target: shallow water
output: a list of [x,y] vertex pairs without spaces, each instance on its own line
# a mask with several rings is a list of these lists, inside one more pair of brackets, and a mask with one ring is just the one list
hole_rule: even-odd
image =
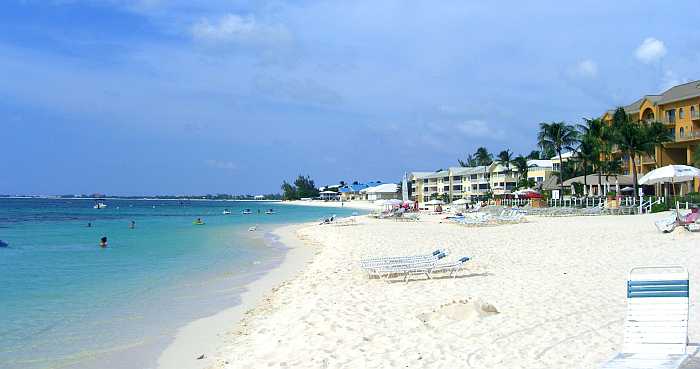
[[[265,240],[264,233],[281,224],[316,220],[335,213],[341,216],[350,214],[352,210],[280,205],[260,202],[107,200],[107,209],[95,210],[91,200],[0,199],[0,239],[8,243],[10,247],[0,249],[0,367],[10,369],[67,368],[153,368],[158,353],[174,335],[177,328],[192,320],[207,316],[237,303],[244,285],[280,263],[285,254],[284,246]],[[108,237],[108,249],[97,246],[102,235]],[[200,216],[206,225],[194,225],[193,220]],[[243,208],[251,208],[253,215],[241,215]],[[263,214],[268,207],[277,210],[275,215]],[[246,231],[253,224],[259,228],[255,233]],[[232,211],[232,215],[221,215],[226,207]],[[128,227],[132,219],[137,224],[133,230]]]

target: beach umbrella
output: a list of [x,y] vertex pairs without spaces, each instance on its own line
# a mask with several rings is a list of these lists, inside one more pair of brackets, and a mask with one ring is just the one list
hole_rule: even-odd
[[691,166],[681,165],[669,165],[651,171],[645,175],[639,180],[639,184],[646,185],[651,185],[660,183],[677,182],[684,182],[693,180],[696,177],[700,177],[700,169]]
[[385,200],[387,205],[400,205],[404,202],[398,199],[387,199],[389,200]]
[[465,199],[459,199],[453,202],[452,203],[452,204],[459,205],[465,205],[469,203],[469,201]]
[[634,188],[632,187],[627,186],[627,187],[622,188],[621,191],[622,192],[629,192],[634,190]]

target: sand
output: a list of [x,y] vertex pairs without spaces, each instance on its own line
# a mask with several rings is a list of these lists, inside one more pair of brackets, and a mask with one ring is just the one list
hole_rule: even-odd
[[[270,294],[237,325],[231,325],[212,361],[214,368],[595,368],[621,348],[625,308],[625,283],[630,267],[642,265],[679,264],[689,267],[691,282],[690,342],[700,339],[700,319],[695,312],[700,274],[700,235],[680,230],[670,234],[659,234],[652,221],[665,215],[656,215],[553,218],[528,217],[529,223],[481,228],[439,223],[439,217],[424,217],[420,223],[404,223],[360,217],[357,226],[314,225],[297,230],[297,234],[315,254],[312,262]],[[367,256],[424,253],[439,246],[449,248],[455,258],[464,255],[472,257],[467,271],[457,278],[441,278],[392,283],[368,278],[357,266],[356,261]]]
[[223,341],[237,325],[245,315],[246,311],[261,303],[265,297],[275,290],[278,285],[297,274],[311,259],[313,254],[312,249],[305,245],[296,235],[297,230],[308,225],[292,225],[277,228],[271,232],[289,249],[282,263],[276,268],[246,286],[246,290],[241,296],[241,303],[235,306],[208,317],[194,321],[178,330],[175,340],[165,349],[158,359],[158,369],[200,369],[210,367],[215,361],[217,349],[221,347]]
[[364,210],[376,210],[378,207],[369,201],[361,201],[363,200],[341,202],[333,201],[305,200],[296,200],[294,201],[287,201],[279,202],[276,204],[286,205],[309,206],[318,207],[341,208],[341,207],[353,209]]

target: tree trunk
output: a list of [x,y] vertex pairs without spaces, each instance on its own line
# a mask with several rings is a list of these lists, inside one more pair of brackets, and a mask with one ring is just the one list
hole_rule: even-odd
[[636,199],[638,195],[638,188],[637,173],[636,166],[635,155],[633,152],[629,154],[632,162],[633,182],[634,193],[633,196],[633,203],[636,204]]
[[586,194],[587,190],[587,169],[585,161],[583,167],[584,184],[584,188],[583,193]]
[[564,171],[561,151],[561,148],[557,148],[557,152],[560,162],[560,204],[562,199],[563,200],[564,193],[564,189],[563,184],[564,180],[563,171]]

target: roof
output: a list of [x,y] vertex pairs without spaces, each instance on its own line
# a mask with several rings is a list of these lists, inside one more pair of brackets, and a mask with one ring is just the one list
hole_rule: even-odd
[[[563,159],[568,159],[575,155],[576,152],[574,151],[569,151],[561,154],[561,156],[563,161]],[[557,155],[553,157],[549,160],[554,160],[559,161],[559,156]]]
[[434,173],[435,172],[421,171],[418,171],[414,172],[410,172],[409,177],[409,178],[418,179],[424,178],[426,176]]
[[532,159],[534,160],[527,160],[527,163],[528,167],[548,168],[552,168],[553,166],[553,161],[551,160],[536,160]]
[[484,173],[488,172],[488,166],[477,166],[473,167],[450,167],[449,170],[453,175],[466,175]]
[[445,170],[441,170],[443,171],[433,172],[431,173],[421,177],[421,178],[425,179],[432,178],[440,178],[449,176],[449,171]]
[[661,98],[659,99],[658,104],[664,104],[685,99],[700,96],[700,81],[694,81],[672,87],[661,94]]
[[376,186],[367,188],[362,190],[361,192],[372,193],[394,193],[398,192],[398,185],[393,183],[389,183],[387,184],[383,184]]

